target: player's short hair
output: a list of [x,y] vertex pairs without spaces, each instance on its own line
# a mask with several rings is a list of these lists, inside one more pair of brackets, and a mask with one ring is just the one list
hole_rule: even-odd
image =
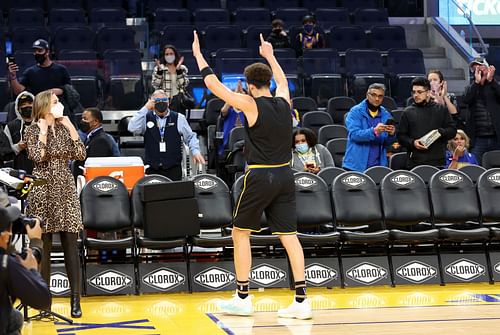
[[270,87],[270,82],[273,76],[271,68],[267,65],[262,63],[255,63],[245,67],[244,74],[246,78],[247,84],[253,84],[259,89],[263,87]]

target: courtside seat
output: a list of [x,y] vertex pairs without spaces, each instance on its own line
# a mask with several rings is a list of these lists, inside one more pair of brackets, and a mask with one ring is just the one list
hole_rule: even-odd
[[439,171],[440,170],[436,167],[429,165],[421,165],[414,167],[411,171],[418,175],[427,184],[428,184],[431,178],[435,173]]
[[491,236],[491,239],[496,241],[500,240],[500,181],[500,168],[496,168],[485,171],[479,178],[477,184],[477,189],[481,207],[482,222],[485,227],[489,227]]

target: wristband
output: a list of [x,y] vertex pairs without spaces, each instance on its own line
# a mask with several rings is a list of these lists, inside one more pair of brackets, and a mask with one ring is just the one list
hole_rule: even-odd
[[204,68],[200,71],[201,76],[202,74],[203,79],[207,78],[206,77],[206,76],[214,74],[213,70],[208,66]]

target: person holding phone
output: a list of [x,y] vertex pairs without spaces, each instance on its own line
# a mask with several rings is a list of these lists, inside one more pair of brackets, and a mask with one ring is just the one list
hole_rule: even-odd
[[448,141],[446,156],[446,166],[450,169],[458,169],[466,165],[479,165],[479,164],[474,154],[467,152],[470,144],[470,139],[464,131],[459,129],[456,134],[455,138]]
[[380,83],[373,83],[368,88],[366,98],[362,102],[357,105],[353,106],[347,115],[345,124],[348,131],[348,135],[346,151],[343,162],[344,169],[362,172],[368,168],[374,166],[388,166],[388,160],[386,147],[396,141],[396,126],[391,114],[382,104],[385,93],[385,85]]
[[318,143],[316,134],[311,130],[307,128],[300,128],[294,131],[292,140],[293,144],[292,148],[293,152],[291,163],[291,167],[295,170],[308,172],[316,174],[322,169],[326,167],[334,166],[334,162],[330,153],[326,147]]

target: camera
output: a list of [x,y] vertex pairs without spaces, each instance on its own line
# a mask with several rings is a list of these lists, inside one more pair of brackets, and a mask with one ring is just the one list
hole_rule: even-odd
[[27,216],[23,214],[19,217],[19,219],[13,222],[12,227],[12,233],[15,234],[27,234],[26,227],[28,224],[32,229],[36,224],[36,218]]

